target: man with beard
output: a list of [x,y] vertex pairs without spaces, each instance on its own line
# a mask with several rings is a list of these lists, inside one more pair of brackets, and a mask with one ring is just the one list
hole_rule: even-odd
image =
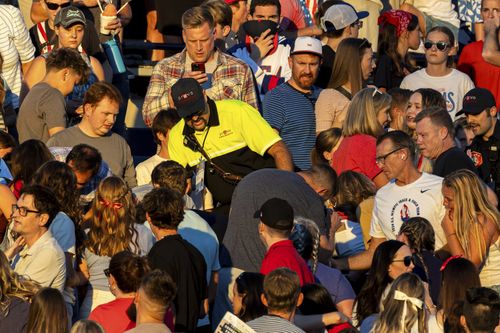
[[494,96],[489,90],[482,88],[474,88],[465,95],[463,101],[463,109],[456,115],[465,114],[468,125],[471,126],[475,136],[472,143],[466,150],[467,155],[472,159],[480,177],[491,188],[498,194],[500,190],[500,149],[500,126],[497,117],[497,110]]
[[288,61],[293,75],[286,83],[279,86],[266,94],[263,105],[263,117],[280,135],[290,150],[295,167],[301,170],[308,170],[311,166],[310,153],[315,144],[316,136],[316,127],[314,107],[321,90],[313,85],[317,77],[322,58],[322,46],[320,41],[311,37],[298,37]]
[[214,101],[208,97],[198,82],[192,78],[181,78],[171,87],[171,98],[181,119],[171,130],[169,134],[168,151],[172,160],[176,161],[183,166],[198,167],[195,188],[206,186],[213,196],[214,206],[218,212],[228,214],[232,194],[236,185],[242,177],[255,170],[272,167],[285,170],[292,171],[293,166],[290,154],[282,139],[272,129],[255,108],[239,100],[230,100]]

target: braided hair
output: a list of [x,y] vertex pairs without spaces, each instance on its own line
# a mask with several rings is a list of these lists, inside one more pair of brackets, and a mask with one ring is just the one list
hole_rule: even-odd
[[294,221],[294,227],[290,236],[290,238],[293,242],[294,246],[299,254],[307,261],[310,261],[311,269],[313,274],[315,273],[317,268],[319,247],[320,238],[320,234],[319,229],[315,222],[311,220],[301,217],[297,217]]

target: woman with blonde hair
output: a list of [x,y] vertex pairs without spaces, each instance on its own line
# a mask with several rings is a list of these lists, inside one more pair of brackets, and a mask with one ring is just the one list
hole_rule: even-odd
[[350,38],[345,38],[339,45],[336,54],[331,77],[327,89],[322,90],[315,105],[316,121],[316,131],[317,133],[333,127],[341,127],[345,119],[349,105],[354,95],[364,87],[375,66],[371,44],[366,39]]
[[462,255],[476,265],[480,272],[481,285],[500,291],[500,214],[497,209],[488,199],[486,187],[476,174],[468,170],[462,169],[454,172],[446,176],[443,181],[442,190],[446,212],[442,225],[452,255]]
[[332,166],[338,174],[348,170],[352,170],[364,174],[375,183],[376,187],[380,188],[388,182],[387,178],[381,171],[375,162],[376,148],[376,138],[380,135],[384,133],[384,126],[388,120],[388,114],[391,104],[391,96],[374,88],[365,88],[358,92],[354,97],[349,106],[346,118],[342,127],[343,140],[338,148],[332,156]]
[[25,332],[28,319],[28,312],[31,300],[34,295],[39,289],[39,285],[32,281],[23,278],[13,271],[7,258],[4,253],[0,250],[0,332],[18,333]]
[[412,273],[404,273],[395,279],[387,295],[382,303],[379,317],[375,323],[371,332],[398,333],[408,333],[413,332],[424,333],[428,333],[427,324],[428,317],[425,307],[426,290],[424,285],[418,276]]
[[112,257],[119,252],[127,250],[140,255],[145,255],[152,245],[150,234],[143,225],[135,224],[135,208],[131,192],[123,179],[114,176],[103,179],[98,187],[91,209],[91,216],[88,229],[86,229],[87,237],[83,244],[82,258],[79,267],[84,279],[79,284],[83,284],[88,280],[89,284],[86,295],[80,310],[80,319],[86,319],[92,310],[99,305],[112,301],[116,298],[109,290],[108,279],[103,271],[108,268]]

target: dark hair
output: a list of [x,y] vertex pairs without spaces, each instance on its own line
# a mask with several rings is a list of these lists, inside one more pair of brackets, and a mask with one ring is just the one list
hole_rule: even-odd
[[255,319],[267,313],[267,310],[261,300],[261,295],[264,293],[263,288],[264,274],[253,272],[242,272],[237,278],[235,282],[236,290],[242,297],[242,305],[240,313],[236,314],[238,318],[245,322]]
[[463,314],[463,307],[464,301],[463,300],[457,301],[452,305],[450,312],[447,317],[444,318],[444,333],[466,333],[464,328],[460,322],[460,318]]
[[337,205],[341,205],[350,203],[355,205],[359,205],[362,201],[375,195],[376,189],[372,181],[365,175],[351,170],[347,170],[340,174],[337,181],[338,185],[338,191],[335,198]]
[[[395,72],[398,76],[404,76],[404,67],[413,72],[416,68],[411,63],[410,54],[407,52],[403,58],[398,52],[398,44],[397,27],[391,24],[387,23],[381,25],[379,29],[378,44],[377,54],[379,60],[385,53],[392,61],[394,66]],[[411,19],[407,28],[406,31],[413,31],[418,28],[418,20],[417,16],[410,13]]]
[[334,304],[330,294],[326,288],[323,285],[316,283],[312,284],[307,284],[302,286],[301,290],[304,296],[303,303],[298,307],[302,315],[324,314],[327,313],[337,311],[335,304]]
[[61,293],[57,289],[51,288],[42,288],[33,296],[31,307],[30,305],[26,332],[34,333],[44,333],[48,332],[55,333],[67,333],[69,328],[68,325],[68,316],[65,302]]
[[40,166],[46,162],[54,159],[53,156],[45,144],[39,140],[32,139],[26,141],[21,144],[12,152],[11,163],[11,170],[13,177],[13,183],[20,180],[27,184],[31,182],[32,177]]
[[56,197],[50,188],[40,185],[28,185],[23,187],[20,194],[23,195],[31,195],[33,198],[33,203],[36,210],[41,214],[48,214],[48,220],[44,227],[48,229],[53,220],[60,210],[60,206]]
[[328,164],[330,162],[325,159],[323,152],[328,152],[332,150],[342,137],[342,128],[330,128],[319,133],[316,138],[315,145],[311,153],[311,160],[313,165],[317,164],[324,163]]
[[484,287],[479,287],[475,288],[471,288],[467,290],[465,300],[463,307],[463,314],[466,320],[467,326],[471,332],[492,332],[499,323],[500,307],[500,298],[498,293],[492,289]]
[[85,172],[90,171],[94,177],[98,172],[102,162],[102,157],[99,151],[95,148],[89,145],[85,144],[79,144],[74,146],[67,156],[66,161],[67,165],[71,162],[73,169],[79,172]]
[[[446,35],[447,35],[449,42],[450,46],[449,47],[451,48],[455,46],[455,37],[453,33],[448,27],[444,26],[435,26],[428,31],[426,35],[428,36],[430,33],[435,32],[440,32]],[[453,56],[448,56],[447,63],[448,68],[453,66]]]
[[77,189],[77,181],[73,172],[69,166],[62,162],[53,160],[45,163],[36,171],[33,177],[32,183],[49,187],[55,195],[60,206],[61,211],[67,214],[76,226],[80,224],[82,212],[79,203],[79,195]]
[[151,129],[153,133],[153,137],[156,143],[161,144],[156,135],[159,133],[166,135],[168,131],[174,127],[174,125],[178,123],[180,119],[176,110],[177,109],[169,108],[166,110],[161,110],[154,118]]
[[142,278],[151,270],[146,257],[142,257],[129,251],[122,251],[115,254],[111,259],[109,265],[109,272],[114,278],[120,290],[125,293],[131,293],[137,291],[140,285]]
[[[0,130],[0,149],[4,149],[11,148],[14,150],[18,145],[17,141],[16,141],[12,135],[2,130]],[[7,153],[3,158],[4,161],[9,164],[11,156],[12,153]]]
[[224,2],[226,1],[220,0],[207,0],[202,3],[202,7],[207,8],[210,12],[216,24],[220,24],[222,27],[227,26],[231,27],[232,23],[232,11],[229,5]]
[[410,159],[413,160],[415,159],[416,151],[416,145],[414,140],[406,133],[403,131],[398,130],[387,132],[377,138],[376,146],[380,145],[383,141],[388,140],[392,143],[395,149],[404,149],[408,150]]
[[184,206],[182,196],[178,191],[168,188],[156,188],[146,194],[141,203],[141,205],[144,210],[149,216],[153,225],[159,228],[168,229],[177,229],[178,224],[183,220],[184,214]]
[[92,84],[86,92],[84,98],[83,105],[88,104],[92,106],[95,106],[107,97],[111,101],[116,103],[120,105],[123,101],[122,97],[120,93],[116,87],[109,83],[101,81],[102,82],[96,82]]
[[441,107],[434,106],[425,109],[418,113],[415,118],[416,124],[425,118],[429,118],[432,124],[438,127],[444,127],[448,130],[448,134],[452,140],[454,136],[454,126],[451,117],[446,109]]
[[[317,11],[314,15],[314,20],[318,26],[322,29],[322,27],[318,24],[321,22],[321,18],[324,17],[325,14],[328,9],[334,5],[343,4],[345,4],[345,2],[340,0],[329,0],[327,1],[322,1],[322,3],[318,6]],[[345,28],[341,28],[343,29],[336,30],[332,29],[331,32],[324,32],[325,35],[329,38],[339,38],[342,34]],[[329,27],[330,23],[329,22],[325,22],[325,26]]]
[[383,293],[388,284],[392,282],[392,278],[388,275],[388,270],[398,250],[406,244],[396,240],[389,240],[380,244],[374,252],[372,263],[368,272],[368,276],[355,301],[355,303],[357,308],[356,319],[359,324],[366,318],[371,315],[380,312],[380,301]]
[[255,12],[255,8],[258,6],[276,6],[278,11],[278,16],[281,16],[281,5],[279,1],[280,0],[252,0],[250,5],[249,12],[252,17]]
[[298,298],[300,294],[300,279],[296,272],[285,267],[281,267],[274,270],[265,276],[263,284],[264,296],[266,298],[268,311],[277,311],[291,313],[296,307]]
[[151,175],[152,183],[153,184],[163,188],[169,188],[178,191],[181,195],[185,194],[187,183],[187,173],[186,169],[176,162],[172,160],[164,161],[157,165],[153,170]]
[[435,246],[435,235],[433,227],[427,219],[422,217],[416,216],[417,217],[412,217],[402,224],[400,229],[399,234],[404,234],[408,240],[409,244],[408,245],[411,249],[417,252],[421,252],[424,250],[431,252],[434,252]]
[[175,297],[177,288],[175,283],[169,274],[159,269],[155,269],[149,273],[144,276],[142,280],[140,285],[140,289],[144,292],[149,300],[164,308],[165,312],[168,309],[172,301]]
[[396,107],[403,108],[403,111],[406,111],[409,99],[413,93],[411,90],[397,87],[393,88],[391,88],[388,92],[388,94],[392,96],[391,105],[391,109],[395,108]]
[[80,83],[86,83],[90,74],[91,70],[87,64],[83,59],[78,50],[70,48],[57,48],[49,53],[46,59],[46,72],[63,70],[64,69],[69,69],[75,72],[80,78],[81,76]]
[[[457,301],[465,300],[465,293],[468,288],[479,287],[481,286],[478,271],[475,265],[470,261],[464,258],[456,258],[447,262],[441,274],[441,284],[438,307],[443,310],[444,319],[451,313],[453,304]],[[456,281],[460,281],[459,285]]]
[[411,94],[419,93],[422,97],[422,101],[421,104],[422,110],[432,107],[440,107],[444,109],[448,108],[447,107],[446,105],[446,101],[443,96],[443,95],[434,89],[430,88],[420,88],[416,90]]

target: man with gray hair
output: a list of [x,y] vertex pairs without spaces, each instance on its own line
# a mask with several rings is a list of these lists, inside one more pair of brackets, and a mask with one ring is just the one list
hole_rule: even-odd
[[233,99],[243,101],[258,109],[257,97],[251,70],[244,62],[221,52],[214,45],[214,20],[208,9],[204,7],[192,7],[182,15],[182,36],[186,46],[184,50],[173,56],[162,60],[155,67],[152,74],[142,110],[144,120],[147,126],[151,126],[155,115],[161,110],[173,107],[173,103],[169,98],[172,85],[181,78],[193,78],[200,83],[210,98],[214,100]]

